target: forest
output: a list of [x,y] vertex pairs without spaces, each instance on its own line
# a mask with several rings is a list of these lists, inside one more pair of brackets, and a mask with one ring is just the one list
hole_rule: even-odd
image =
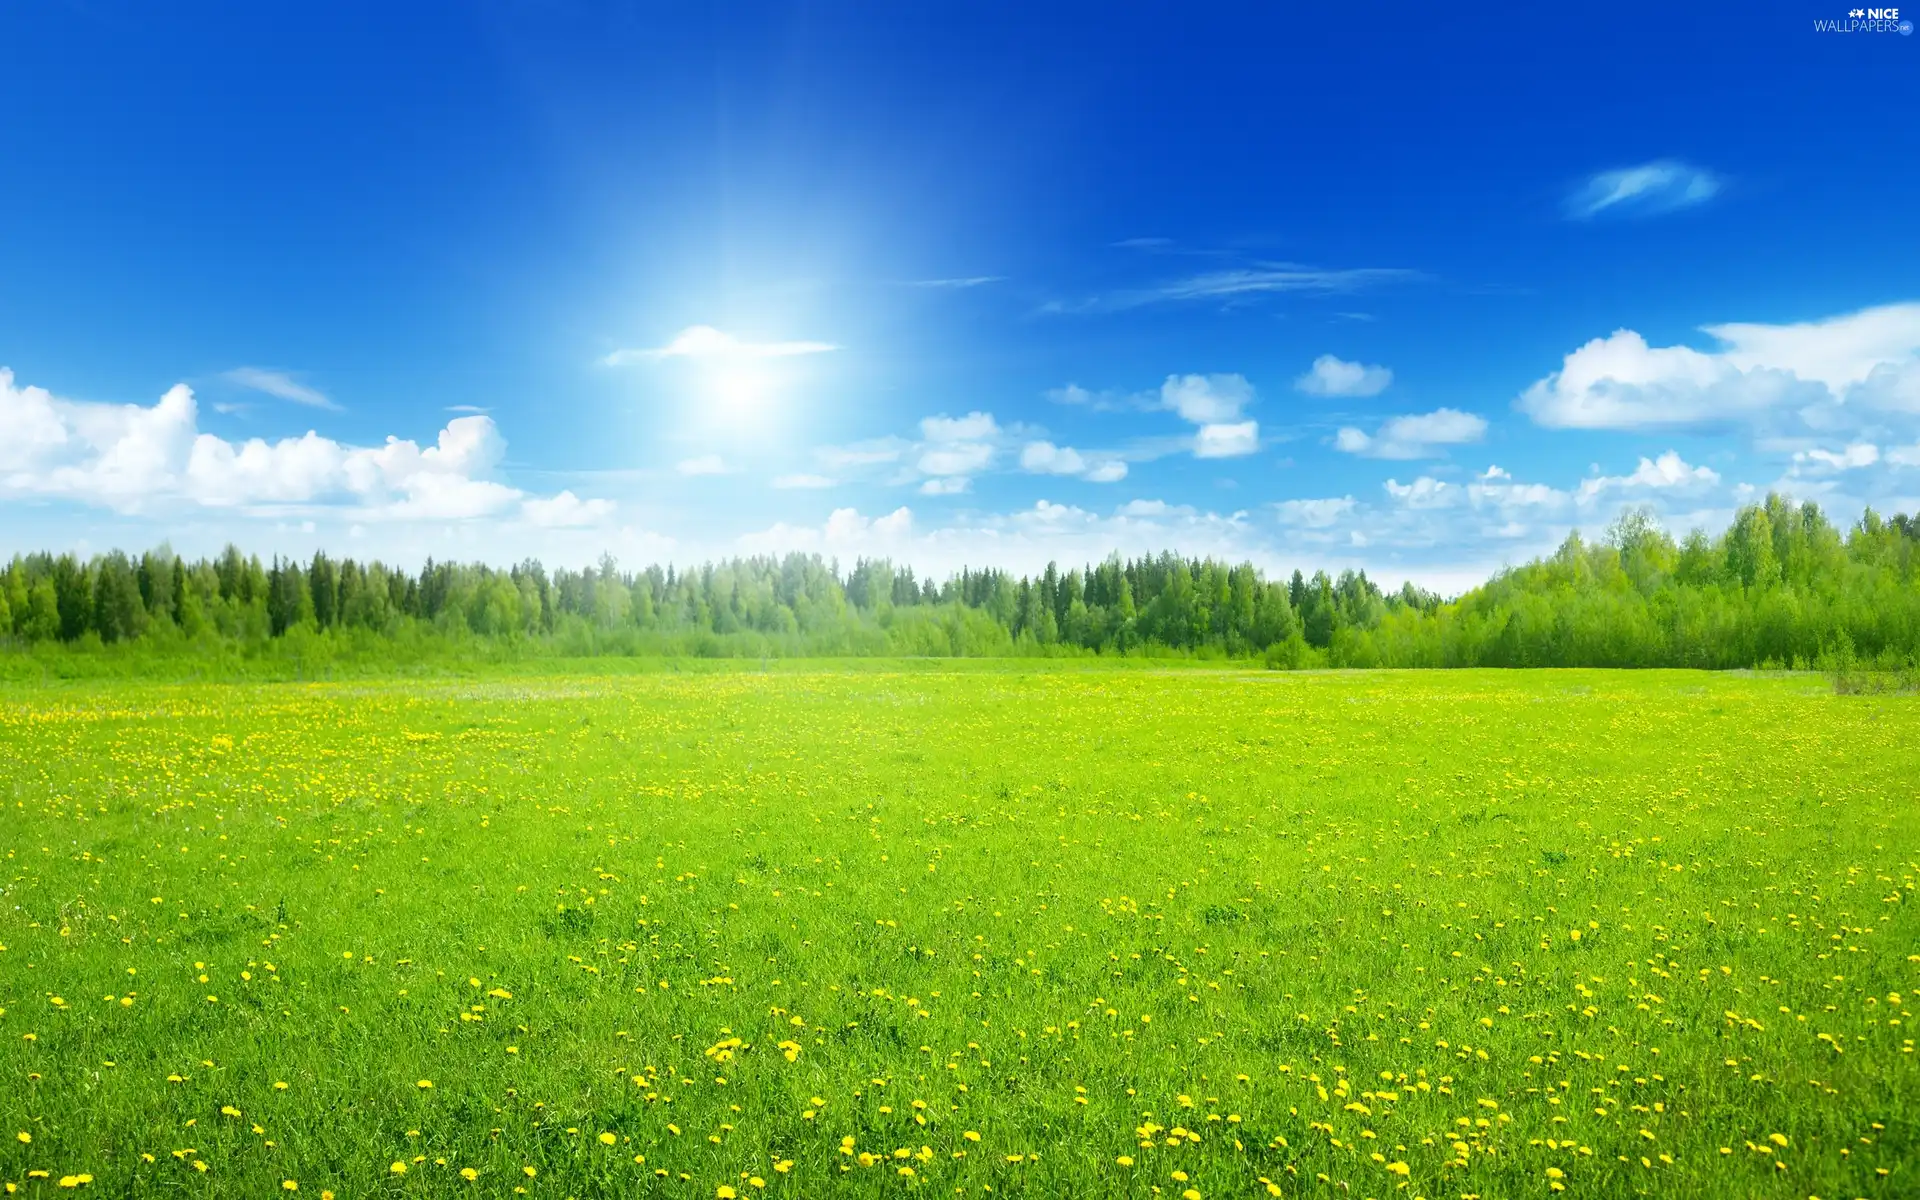
[[885,560],[859,560],[849,569],[810,555],[734,559],[685,570],[656,566],[627,571],[609,557],[583,570],[429,562],[416,572],[317,553],[308,562],[250,557],[231,547],[213,560],[188,561],[164,547],[137,555],[18,555],[0,571],[0,658],[90,655],[129,663],[192,656],[303,662],[425,662],[440,656],[582,657],[607,655],[692,657],[1134,655],[1263,660],[1270,667],[1805,667],[1838,661],[1898,668],[1920,659],[1920,516],[1883,518],[1870,509],[1844,533],[1818,508],[1774,495],[1743,509],[1718,537],[1696,530],[1676,540],[1644,510],[1625,511],[1596,541],[1571,533],[1552,555],[1507,570],[1451,600],[1407,583],[1390,592],[1361,572],[1268,575],[1252,566],[1164,553],[1018,577],[997,569],[965,569],[938,582]]

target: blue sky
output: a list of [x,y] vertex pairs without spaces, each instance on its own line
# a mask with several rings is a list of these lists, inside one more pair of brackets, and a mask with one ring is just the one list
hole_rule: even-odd
[[1417,7],[1287,13],[1279,7],[963,6],[533,4],[266,7],[69,0],[0,10],[0,164],[0,550],[174,546],[418,558],[682,560],[786,549],[891,556],[940,573],[966,562],[1022,568],[1169,547],[1283,567],[1349,566],[1453,589],[1644,503],[1675,529],[1720,525],[1742,500],[1778,488],[1854,520],[1862,508],[1920,509],[1920,129],[1912,120],[1920,43],[1897,30],[1817,31],[1850,9],[1820,2],[1482,14]]

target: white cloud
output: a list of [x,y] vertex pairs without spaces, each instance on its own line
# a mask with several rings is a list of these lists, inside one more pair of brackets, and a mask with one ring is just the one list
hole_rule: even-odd
[[965,475],[952,475],[943,477],[929,478],[922,482],[917,490],[921,494],[929,496],[941,496],[962,494],[970,490],[971,478]]
[[446,405],[444,411],[461,414],[486,414],[491,412],[491,408],[467,404]]
[[1310,528],[1324,528],[1332,525],[1355,510],[1356,502],[1352,495],[1334,498],[1300,499],[1283,501],[1276,505],[1280,521],[1285,524]]
[[1045,307],[1050,312],[1094,312],[1119,310],[1166,302],[1220,300],[1233,301],[1264,294],[1291,293],[1341,294],[1386,284],[1419,280],[1420,272],[1396,268],[1327,269],[1288,263],[1271,263],[1206,272],[1148,287],[1121,291],[1078,303],[1054,303]]
[[1295,389],[1309,394],[1325,396],[1366,397],[1379,394],[1391,384],[1393,372],[1387,367],[1345,361],[1331,354],[1324,354],[1315,359],[1310,370],[1295,380]]
[[1489,505],[1501,508],[1559,508],[1568,502],[1570,494],[1546,485],[1513,483],[1503,470],[1498,476],[1484,475],[1466,486],[1465,491],[1470,502],[1477,506]]
[[989,276],[977,276],[927,279],[911,281],[909,286],[921,288],[949,290],[954,289],[969,289],[1003,281],[1007,277],[996,275]]
[[682,460],[676,464],[676,471],[683,476],[698,476],[717,475],[729,473],[729,467],[718,454],[708,454]]
[[1092,482],[1114,482],[1126,477],[1127,465],[1116,458],[1092,458],[1070,447],[1059,447],[1047,440],[1029,442],[1023,449],[1020,458],[1022,468],[1031,473],[1076,476]]
[[1721,180],[1711,172],[1674,160],[1661,160],[1639,165],[1596,173],[1568,196],[1564,207],[1571,218],[1583,220],[1604,216],[1648,216],[1703,204],[1721,191]]
[[324,394],[295,380],[288,373],[247,366],[243,366],[225,372],[223,378],[232,383],[295,403],[331,411],[339,411],[341,407]]
[[1885,461],[1890,465],[1906,467],[1911,466],[1920,466],[1920,441],[1912,445],[1889,448],[1885,455]]
[[1836,452],[1818,448],[1794,454],[1795,464],[1810,464],[1838,471],[1843,471],[1871,466],[1880,461],[1881,455],[1878,446],[1870,443],[1854,443]]
[[837,481],[829,477],[816,474],[799,473],[777,476],[771,482],[771,486],[778,489],[822,489],[836,486]]
[[739,537],[732,548],[735,553],[749,554],[820,553],[837,557],[891,554],[904,547],[913,530],[913,516],[909,509],[903,506],[881,517],[870,519],[851,507],[834,509],[820,527],[813,527],[780,522],[765,530]]
[[1422,508],[1441,507],[1452,503],[1460,491],[1455,485],[1423,475],[1408,484],[1401,484],[1390,478],[1384,485],[1386,491],[1397,500],[1410,507]]
[[1253,399],[1253,388],[1243,376],[1236,374],[1220,374],[1208,375],[1190,374],[1182,376],[1168,376],[1161,389],[1161,405],[1196,425],[1233,421]]
[[1021,467],[1027,471],[1037,473],[1067,475],[1078,475],[1086,471],[1087,463],[1075,449],[1058,447],[1049,441],[1036,441],[1026,444],[1021,455]]
[[925,418],[920,423],[923,436],[928,442],[943,443],[966,442],[997,437],[1001,430],[990,413],[975,411],[957,419],[943,415]]
[[1719,474],[1706,466],[1690,466],[1675,451],[1669,450],[1656,459],[1640,458],[1637,469],[1630,475],[1622,477],[1599,476],[1582,480],[1577,492],[1580,502],[1588,502],[1611,490],[1645,489],[1662,490],[1696,490],[1717,485],[1720,481]]
[[1196,458],[1220,458],[1244,456],[1258,451],[1258,422],[1251,420],[1241,422],[1202,425],[1195,435],[1193,452]]
[[582,500],[569,490],[564,490],[552,498],[529,497],[521,503],[522,515],[530,524],[551,528],[566,528],[598,525],[611,516],[615,507],[611,501],[600,499]]
[[[16,388],[11,372],[0,368],[0,496],[59,499],[130,513],[185,507],[283,511],[296,507],[333,506],[359,519],[458,520],[515,513],[530,497],[490,477],[504,456],[505,443],[490,416],[468,416],[451,419],[429,447],[391,436],[379,447],[349,446],[311,431],[299,437],[233,442],[197,430],[197,405],[191,389],[178,384],[151,407],[62,400],[39,388]],[[532,511],[546,518],[589,511],[605,516],[598,502],[555,499]]]
[[675,358],[710,359],[756,359],[789,357],[827,353],[840,348],[832,343],[808,341],[749,342],[710,326],[696,325],[683,330],[663,346],[652,348],[623,348],[610,353],[602,360],[605,365],[616,366]]
[[1344,452],[1382,459],[1408,459],[1430,457],[1438,453],[1438,447],[1476,442],[1483,436],[1488,426],[1482,417],[1449,408],[1442,408],[1430,413],[1395,417],[1384,423],[1376,434],[1370,435],[1355,427],[1342,427],[1336,434],[1335,447]]
[[983,443],[958,443],[930,446],[919,457],[916,465],[921,472],[935,476],[969,475],[990,465],[994,455],[993,446]]
[[837,446],[820,447],[815,452],[822,462],[830,467],[838,469],[876,465],[897,462],[910,447],[910,443],[901,438],[887,437]]
[[1073,382],[1063,386],[1049,389],[1042,394],[1050,402],[1101,412],[1148,410],[1164,407],[1161,395],[1154,392],[1125,393],[1116,391],[1093,391]]
[[1502,480],[1511,480],[1511,474],[1497,465],[1490,465],[1479,477],[1483,481]]
[[[958,418],[943,415],[924,418],[920,424],[924,442],[915,466],[922,474],[938,477],[966,477],[991,465],[997,451],[989,439],[997,438],[1002,431],[989,413],[975,411]],[[920,489],[927,495],[954,494],[968,489],[968,479],[960,478],[941,482],[930,480]]]
[[1559,428],[1622,429],[1685,425],[1756,416],[1775,409],[1797,408],[1805,415],[1817,407],[1852,404],[1893,411],[1920,412],[1920,303],[1903,303],[1810,322],[1786,325],[1724,324],[1703,327],[1722,347],[1709,353],[1682,346],[1652,348],[1638,332],[1624,329],[1590,342],[1567,355],[1560,370],[1533,384],[1516,403],[1540,425]]

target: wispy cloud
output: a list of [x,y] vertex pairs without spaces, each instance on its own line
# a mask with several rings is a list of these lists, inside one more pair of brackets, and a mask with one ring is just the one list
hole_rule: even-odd
[[676,466],[677,472],[683,476],[698,476],[717,475],[729,473],[729,467],[718,454],[708,454],[680,461]]
[[1074,382],[1063,386],[1049,389],[1044,394],[1046,399],[1055,403],[1100,412],[1147,410],[1159,407],[1159,396],[1154,392],[1126,393],[1110,391],[1093,391]]
[[322,392],[302,384],[284,372],[248,366],[243,366],[225,372],[222,377],[228,382],[298,404],[330,411],[341,411],[341,407]]
[[617,366],[676,358],[713,359],[751,359],[791,357],[831,352],[840,348],[835,344],[816,341],[784,341],[756,342],[748,341],[710,326],[696,325],[684,329],[665,345],[651,348],[624,348],[613,351],[602,360],[605,365]]
[[1355,509],[1356,501],[1351,495],[1341,497],[1297,499],[1280,502],[1274,507],[1282,524],[1312,528],[1324,528],[1330,526]]
[[1603,216],[1650,216],[1699,205],[1713,198],[1722,188],[1722,179],[1710,171],[1675,160],[1660,160],[1639,165],[1599,172],[1580,185],[1565,200],[1565,211],[1572,220],[1588,220]]
[[892,436],[866,440],[838,446],[823,446],[816,449],[815,455],[830,468],[838,469],[868,467],[897,462],[911,447],[911,442]]
[[467,404],[458,404],[445,407],[444,411],[456,413],[471,414],[485,414],[490,412],[491,408]]
[[1055,301],[1043,306],[1041,312],[1056,314],[1091,313],[1121,311],[1155,304],[1207,301],[1239,301],[1272,294],[1346,294],[1395,283],[1409,282],[1424,278],[1419,271],[1401,268],[1358,268],[1332,269],[1288,263],[1258,263],[1246,266],[1208,271],[1143,287],[1118,290],[1075,302]]
[[968,289],[1005,281],[1006,277],[998,275],[964,277],[938,278],[909,281],[908,286],[927,289]]
[[801,473],[776,476],[771,482],[771,486],[778,489],[823,489],[837,486],[837,481],[832,478],[817,474]]

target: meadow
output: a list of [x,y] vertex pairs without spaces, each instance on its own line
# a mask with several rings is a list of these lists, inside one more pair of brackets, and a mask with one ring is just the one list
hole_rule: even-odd
[[0,689],[0,1166],[7,1194],[416,1196],[1277,1196],[1479,1198],[1540,1196],[1891,1197],[1920,1193],[1920,1090],[1911,1013],[1920,983],[1920,699],[1838,695],[1817,676],[1593,671],[1304,674],[992,664],[834,669],[800,663],[762,670],[305,684],[61,683]]

